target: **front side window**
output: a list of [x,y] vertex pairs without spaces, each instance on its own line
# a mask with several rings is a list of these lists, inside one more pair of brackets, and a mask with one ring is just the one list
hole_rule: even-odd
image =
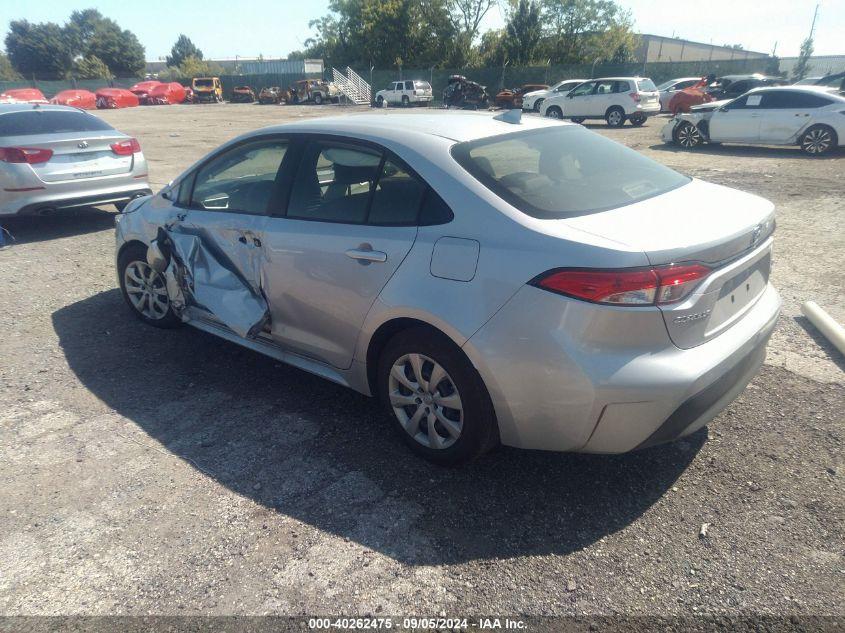
[[455,145],[451,151],[455,160],[477,179],[505,201],[526,214],[542,219],[554,219],[578,216],[627,205],[659,195],[688,183],[690,179],[644,156],[638,152],[579,126],[555,126],[530,131],[514,133]]
[[381,153],[366,148],[341,144],[314,142],[307,147],[299,167],[288,206],[287,216],[293,218],[358,224],[365,222],[371,190],[378,175],[382,157]]
[[288,146],[287,141],[281,140],[265,140],[247,143],[230,150],[213,159],[198,170],[191,198],[191,207],[199,209],[255,214],[265,214],[275,186],[276,177]]
[[0,137],[7,136],[18,136],[83,132],[108,131],[113,131],[113,128],[98,117],[80,111],[46,110],[32,110],[7,113],[0,116]]
[[569,93],[570,96],[575,97],[580,96],[584,96],[592,93],[593,89],[595,86],[595,82],[587,82],[578,86]]
[[725,106],[728,110],[751,109],[759,108],[761,106],[762,98],[762,94],[747,94],[732,101]]

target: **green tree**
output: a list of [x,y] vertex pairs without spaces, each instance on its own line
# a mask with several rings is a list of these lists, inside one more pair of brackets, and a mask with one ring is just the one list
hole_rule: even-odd
[[477,57],[479,52],[474,50],[474,44],[479,32],[480,24],[485,16],[496,3],[496,0],[449,0],[447,7],[450,21],[455,34],[453,42],[450,65],[462,66],[472,62],[474,56]]
[[218,76],[223,74],[223,69],[220,65],[213,62],[206,61],[194,56],[188,56],[177,69],[183,78],[190,78],[208,76]]
[[478,50],[479,63],[483,66],[489,66],[498,67],[503,65],[506,59],[507,55],[504,44],[505,38],[505,29],[489,30],[482,34],[480,43]]
[[107,21],[105,17],[96,9],[86,9],[81,11],[73,11],[69,20],[64,27],[65,35],[72,54],[75,56],[87,56],[89,44],[97,28]]
[[519,0],[516,8],[511,15],[506,26],[504,45],[509,60],[515,65],[529,65],[534,61],[541,38],[541,29],[540,25],[541,15],[539,5],[532,0]]
[[603,42],[608,31],[613,31],[615,39],[625,32],[633,38],[632,21],[629,13],[623,10],[612,0],[542,0],[542,20],[546,27],[546,42],[548,55],[556,64],[581,63],[590,63],[597,58],[607,60],[611,59],[622,42],[612,43]]
[[798,81],[802,79],[807,75],[809,62],[814,52],[814,41],[812,37],[807,37],[802,43],[800,48],[798,60],[797,60],[792,72],[792,77],[793,81]]
[[13,67],[7,56],[4,54],[0,53],[0,81],[18,81],[22,79],[22,77]]
[[70,75],[77,79],[111,79],[113,76],[108,66],[96,56],[91,55],[84,58],[80,58],[74,61]]
[[191,57],[203,60],[203,53],[186,35],[180,34],[176,42],[173,46],[170,54],[166,59],[167,66],[180,66],[186,58]]
[[9,60],[16,71],[28,78],[34,76],[45,79],[55,79],[63,77],[72,65],[72,55],[62,28],[54,23],[44,23],[36,24],[23,20],[10,22],[8,34],[5,39],[5,46]]
[[144,54],[144,48],[133,33],[128,30],[121,30],[117,24],[109,19],[97,26],[87,46],[86,56],[92,55],[101,59],[115,76],[122,77],[136,77],[142,75],[146,65]]

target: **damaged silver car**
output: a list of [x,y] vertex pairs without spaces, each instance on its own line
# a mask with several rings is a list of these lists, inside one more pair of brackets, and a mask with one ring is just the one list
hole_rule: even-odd
[[691,179],[583,127],[509,112],[500,116],[476,113],[376,114],[320,119],[262,129],[233,140],[199,161],[157,195],[130,203],[117,222],[117,269],[123,295],[139,319],[158,327],[190,325],[380,399],[407,444],[421,456],[445,464],[471,459],[499,443],[522,448],[617,453],[670,441],[700,429],[738,395],[760,367],[781,303],[769,279],[774,207],[759,197]]

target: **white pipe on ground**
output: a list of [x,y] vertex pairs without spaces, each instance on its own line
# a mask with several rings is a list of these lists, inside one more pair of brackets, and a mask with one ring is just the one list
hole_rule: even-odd
[[801,310],[804,316],[845,356],[845,329],[813,301],[808,301],[801,305]]

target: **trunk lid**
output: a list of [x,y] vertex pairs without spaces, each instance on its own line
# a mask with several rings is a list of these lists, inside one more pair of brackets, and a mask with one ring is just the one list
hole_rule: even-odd
[[35,147],[53,150],[53,155],[46,163],[31,164],[32,168],[41,181],[48,183],[71,181],[130,173],[133,167],[134,155],[116,155],[110,145],[130,138],[120,133],[73,133],[8,137],[4,138],[4,144],[10,146]]
[[679,303],[660,306],[670,337],[679,348],[690,348],[705,342],[724,331],[751,309],[768,284],[771,261],[771,235],[774,230],[774,206],[769,201],[754,195],[696,180],[689,184],[654,198],[620,208],[563,220],[570,226],[644,252],[653,266],[685,262],[702,262],[714,269],[687,298]]

